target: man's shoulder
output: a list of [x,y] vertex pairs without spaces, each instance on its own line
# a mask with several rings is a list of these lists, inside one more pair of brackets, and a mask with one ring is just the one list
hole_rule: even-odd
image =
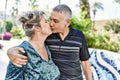
[[55,33],[51,33],[53,34],[49,35],[47,39],[52,38],[53,39],[57,37],[57,34]]
[[76,36],[83,36],[84,35],[82,31],[74,28],[72,28],[72,34]]

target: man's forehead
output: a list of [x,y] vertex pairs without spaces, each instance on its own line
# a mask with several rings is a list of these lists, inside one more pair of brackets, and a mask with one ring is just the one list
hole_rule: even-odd
[[59,19],[63,16],[62,13],[54,11],[52,12],[51,13],[50,18]]

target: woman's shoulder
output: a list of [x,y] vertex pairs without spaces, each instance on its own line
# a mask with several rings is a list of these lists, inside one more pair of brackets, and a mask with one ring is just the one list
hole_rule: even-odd
[[22,47],[26,47],[30,44],[29,43],[28,41],[24,41],[19,45],[17,46]]

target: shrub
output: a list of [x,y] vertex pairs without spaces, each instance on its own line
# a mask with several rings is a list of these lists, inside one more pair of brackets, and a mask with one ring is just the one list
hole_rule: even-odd
[[110,36],[103,34],[104,35],[98,34],[97,34],[94,32],[88,33],[90,32],[86,32],[85,35],[88,47],[93,48],[103,49],[115,52],[118,52],[120,49],[120,47],[119,42],[113,41],[111,41]]
[[10,40],[12,38],[12,34],[10,32],[6,32],[2,34],[2,39],[5,40]]
[[10,32],[13,26],[12,22],[8,21],[6,21],[6,28],[5,26],[6,32]]
[[22,39],[20,38],[24,37],[24,33],[20,27],[18,27],[14,26],[11,31],[11,32],[13,36],[13,38]]
[[72,19],[71,24],[74,28],[84,31],[82,32],[87,32],[85,31],[90,32],[92,27],[91,20],[89,19],[83,19],[79,20],[79,19],[73,16]]
[[116,21],[111,22],[113,23],[108,23],[104,26],[105,30],[110,31],[111,30],[115,32],[113,33],[119,33],[120,31],[120,22]]
[[[94,48],[103,49],[111,51],[118,52],[120,49],[120,44],[119,46],[120,43],[119,42],[111,41],[111,40],[110,36],[109,36],[105,34],[97,33],[93,31],[92,30],[92,23],[90,19],[87,19],[81,18],[81,20],[77,19],[79,18],[73,17],[72,20],[71,25],[75,28],[80,30],[83,31],[84,35],[85,34],[86,41],[89,48]],[[118,29],[119,31],[118,26],[115,27],[118,27],[114,29]]]

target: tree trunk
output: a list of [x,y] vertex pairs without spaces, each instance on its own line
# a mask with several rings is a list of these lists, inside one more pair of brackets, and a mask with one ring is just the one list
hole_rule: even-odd
[[6,16],[7,6],[7,2],[8,0],[5,1],[5,6],[4,15],[4,19],[3,30],[2,31],[3,33],[6,32],[5,25],[6,27]]

